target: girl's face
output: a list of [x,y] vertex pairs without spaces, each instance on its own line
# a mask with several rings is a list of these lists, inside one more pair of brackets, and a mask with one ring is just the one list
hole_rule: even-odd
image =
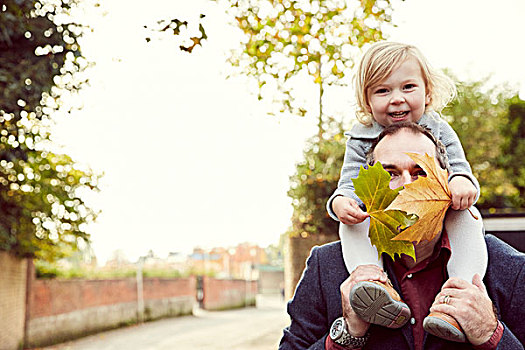
[[420,67],[418,61],[414,58],[409,58],[398,65],[386,79],[379,84],[369,87],[367,91],[368,95],[368,110],[379,124],[385,127],[394,123],[405,121],[418,122],[424,112],[426,105],[430,102],[430,98],[426,90]]

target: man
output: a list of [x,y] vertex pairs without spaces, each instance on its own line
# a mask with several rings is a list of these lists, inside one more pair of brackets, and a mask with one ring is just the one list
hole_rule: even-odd
[[[412,311],[413,318],[403,327],[395,329],[372,325],[359,318],[350,306],[349,294],[355,284],[364,281],[374,281],[387,282],[387,275],[380,267],[372,265],[360,266],[349,274],[344,265],[339,241],[312,249],[306,269],[288,306],[291,323],[284,331],[279,349],[382,349],[522,349],[525,338],[525,256],[491,235],[485,237],[489,254],[489,265],[483,283],[477,275],[472,284],[458,279],[447,280],[446,266],[450,253],[447,235],[443,232],[430,242],[424,240],[415,246],[417,262],[405,256],[393,262],[387,254],[383,256],[385,269],[396,290],[401,294]],[[373,162],[381,162],[392,175],[391,187],[395,188],[411,182],[425,173],[405,152],[426,153],[439,159],[443,156],[438,143],[425,129],[413,123],[399,123],[386,128],[371,151]],[[427,315],[431,305],[430,311],[448,314],[457,320],[467,338],[467,343],[453,342],[427,334],[422,329],[421,318]]]

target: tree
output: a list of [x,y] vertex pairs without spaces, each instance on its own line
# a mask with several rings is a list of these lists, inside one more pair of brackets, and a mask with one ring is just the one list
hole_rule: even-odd
[[239,50],[234,50],[230,60],[233,66],[239,67],[241,72],[255,78],[259,85],[259,98],[274,98],[281,111],[303,116],[308,112],[307,103],[294,92],[299,84],[304,85],[305,80],[317,85],[318,92],[317,114],[318,120],[318,138],[322,139],[328,121],[323,114],[323,97],[326,87],[333,84],[342,84],[344,77],[349,75],[356,55],[363,45],[383,39],[383,26],[391,21],[391,8],[390,1],[361,0],[357,1],[338,0],[316,1],[294,0],[248,0],[236,2],[230,9],[236,20],[239,27],[245,34],[245,40]]
[[82,57],[77,39],[81,36],[84,29],[81,25],[70,22],[70,13],[79,6],[79,0],[54,1],[48,0],[8,0],[2,2],[2,11],[0,15],[3,34],[0,38],[0,47],[2,54],[0,58],[0,109],[5,113],[14,114],[13,118],[4,120],[2,126],[15,136],[18,128],[16,124],[24,115],[29,114],[28,119],[41,119],[55,110],[65,101],[59,98],[61,93],[77,91],[87,81],[79,74],[87,67],[87,61]]
[[293,211],[291,221],[292,225],[286,234],[288,238],[285,257],[285,293],[287,298],[292,296],[304,268],[306,259],[313,245],[320,245],[338,239],[338,223],[329,216],[326,210],[326,202],[336,188],[345,150],[345,143],[346,139],[343,135],[341,124],[330,120],[339,127],[332,126],[331,130],[338,130],[333,136],[320,139],[315,135],[308,141],[304,151],[304,160],[297,164],[295,174],[290,177],[290,188],[287,195],[292,199]]
[[67,108],[67,96],[77,91],[86,81],[81,74],[88,65],[81,54],[77,39],[82,35],[83,27],[72,22],[69,14],[80,6],[78,0],[35,0],[31,1],[7,0],[1,5],[0,20],[2,27],[0,43],[0,121],[2,126],[0,140],[0,248],[21,256],[33,256],[51,261],[77,249],[90,239],[85,227],[95,219],[96,212],[85,203],[81,196],[83,192],[97,189],[98,175],[76,164],[69,156],[52,152],[53,146],[50,140],[49,127],[52,122],[52,114],[60,108]]
[[[202,46],[202,41],[207,39],[207,35],[204,27],[201,21],[206,16],[201,13],[198,27],[199,35],[197,36],[191,36],[188,26],[189,24],[187,20],[181,20],[177,18],[165,20],[158,20],[156,24],[152,25],[145,25],[144,28],[157,32],[164,32],[178,36],[183,38],[182,42],[179,46],[180,50],[191,54],[196,47],[198,45]],[[148,43],[152,40],[151,35],[145,38]]]
[[[483,209],[510,207],[514,206],[512,199],[516,194],[516,189],[513,185],[510,178],[506,176],[506,170],[501,160],[502,154],[502,147],[506,136],[500,132],[502,126],[506,124],[509,99],[512,93],[509,88],[502,86],[498,87],[490,86],[487,77],[479,80],[461,82],[458,86],[458,96],[443,112],[447,119],[458,135],[474,174],[480,183],[481,195],[477,205]],[[507,167],[512,165],[508,162]],[[451,77],[457,81],[455,77]]]
[[346,139],[341,131],[330,138],[319,142],[315,136],[307,142],[304,153],[304,160],[296,165],[296,174],[290,177],[291,186],[288,195],[292,200],[292,204],[294,209],[292,217],[292,230],[291,235],[305,238],[311,235],[325,235],[330,241],[337,237],[338,223],[329,216],[326,210],[326,202],[337,187],[344,155]]
[[509,106],[508,109],[507,120],[500,125],[501,135],[503,141],[501,145],[501,164],[507,176],[506,177],[517,190],[517,194],[514,195],[511,200],[512,204],[517,207],[525,207],[525,101],[520,99],[519,95],[515,95],[507,101]]
[[265,252],[267,256],[268,264],[278,267],[284,267],[284,260],[283,262],[285,245],[287,235],[284,233],[280,235],[279,240],[277,244],[271,244],[265,248]]

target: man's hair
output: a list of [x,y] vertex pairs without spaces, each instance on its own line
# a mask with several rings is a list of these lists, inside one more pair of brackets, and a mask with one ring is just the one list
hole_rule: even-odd
[[434,136],[428,128],[412,122],[401,122],[392,124],[386,127],[374,141],[366,156],[367,165],[373,165],[375,161],[374,152],[377,145],[385,136],[398,134],[397,133],[402,130],[406,130],[411,132],[414,134],[423,134],[432,141],[435,146],[436,153],[436,157],[441,168],[450,171],[447,153],[444,144]]
[[371,46],[362,57],[354,77],[354,83],[357,105],[357,118],[363,125],[371,125],[373,117],[369,111],[368,94],[368,89],[382,82],[401,64],[408,59],[412,58],[416,59],[421,69],[422,77],[425,83],[425,89],[427,94],[430,98],[430,102],[426,107],[426,111],[433,110],[439,113],[456,95],[456,87],[453,81],[440,71],[434,69],[423,55],[419,49],[412,45],[393,42],[378,42]]

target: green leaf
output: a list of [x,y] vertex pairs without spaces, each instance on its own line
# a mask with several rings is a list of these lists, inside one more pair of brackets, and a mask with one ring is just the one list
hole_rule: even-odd
[[401,188],[393,190],[389,188],[390,176],[383,168],[379,162],[367,169],[361,167],[359,175],[356,179],[352,179],[355,189],[355,193],[364,203],[370,216],[370,221],[369,236],[372,244],[377,248],[379,254],[386,253],[394,259],[396,254],[400,255],[405,254],[415,259],[415,251],[412,243],[404,241],[393,241],[392,238],[399,234],[403,230],[417,221],[417,216],[413,215],[409,215],[403,211],[397,210],[385,210],[388,206],[397,196]]

